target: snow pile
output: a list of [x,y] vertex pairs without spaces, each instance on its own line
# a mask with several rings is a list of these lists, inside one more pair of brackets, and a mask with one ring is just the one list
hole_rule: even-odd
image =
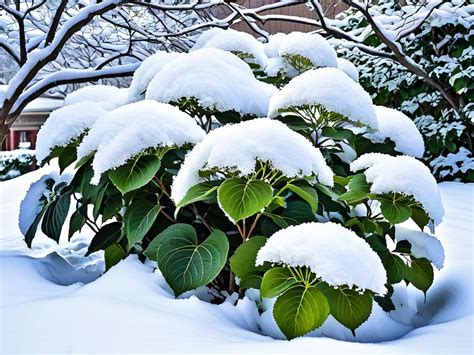
[[128,89],[105,85],[91,85],[79,89],[67,95],[64,101],[64,106],[71,105],[78,102],[89,101],[101,103],[109,106],[109,109],[112,109],[124,104],[126,102],[128,94]]
[[344,72],[345,73],[352,79],[356,82],[359,82],[359,72],[355,65],[351,62],[348,60],[344,58],[338,58],[337,61],[338,65],[338,69]]
[[292,32],[282,38],[278,51],[279,56],[284,57],[289,57],[297,55],[301,56],[309,60],[316,68],[321,67],[338,67],[337,55],[331,44],[318,34],[298,32]]
[[241,53],[252,56],[245,60],[258,65],[264,68],[267,59],[263,48],[263,44],[250,34],[232,29],[227,29],[216,33],[214,32],[211,37],[207,39],[203,45],[199,44],[202,48],[215,48],[231,52],[237,55]]
[[319,150],[312,145],[307,139],[295,132],[279,121],[267,119],[254,119],[237,124],[224,126],[210,132],[186,157],[173,183],[171,195],[175,203],[180,202],[190,187],[202,181],[198,173],[202,170],[206,170],[214,168],[231,169],[238,172],[240,176],[245,176],[255,171],[256,161],[270,162],[273,168],[279,170],[287,177],[306,176],[316,175],[320,183],[333,186],[333,173],[324,160]]
[[36,147],[36,157],[40,166],[44,159],[48,157],[54,148],[66,145],[70,143],[88,130],[93,125],[97,118],[106,113],[108,108],[107,104],[90,101],[77,102],[53,111],[49,117],[41,128],[38,133]]
[[286,74],[285,75],[290,78],[293,78],[299,75],[299,71],[286,62],[283,58],[279,57],[269,58],[267,61],[266,66],[264,70],[266,74],[270,77],[276,76],[280,73]]
[[286,38],[287,34],[285,33],[275,33],[268,38],[268,42],[264,44],[264,50],[266,55],[270,58],[274,58],[279,57],[279,52],[278,52],[283,40]]
[[423,156],[425,148],[423,138],[413,121],[403,113],[395,109],[381,106],[374,106],[378,121],[378,128],[376,132],[365,135],[374,143],[383,143],[387,137],[395,143],[395,150],[404,154],[415,157],[420,158]]
[[148,86],[152,80],[155,75],[167,64],[176,59],[180,54],[176,52],[170,52],[158,51],[144,60],[140,66],[135,72],[128,92],[128,101],[131,102],[136,101],[142,99]]
[[201,107],[208,109],[213,109],[224,112],[232,110],[244,114],[250,114],[258,116],[266,116],[268,109],[268,99],[248,65],[232,53],[212,48],[205,48],[181,56],[174,61],[166,65],[154,78],[151,82],[146,93],[146,98],[163,102],[175,102],[182,98],[195,98]]
[[191,49],[191,51],[194,51],[203,48],[203,47],[210,39],[219,34],[225,31],[224,29],[217,27],[213,27],[201,33],[197,39],[195,43]]
[[411,254],[418,258],[425,258],[429,260],[440,270],[443,266],[445,258],[444,250],[439,240],[435,237],[429,234],[419,231],[413,230],[399,226],[396,226],[395,237],[397,241],[408,241],[411,245]]
[[444,210],[438,186],[435,179],[424,164],[412,157],[406,156],[400,156],[394,157],[386,154],[376,153],[371,153],[363,155],[351,163],[350,167],[353,172],[366,169],[364,173],[368,182],[372,183],[370,192],[376,194],[382,194],[394,192],[412,196],[415,200],[421,204],[428,214],[433,220],[435,224],[441,223],[444,214]]
[[80,157],[86,155],[92,150],[97,150],[93,162],[94,176],[91,182],[98,183],[103,172],[121,166],[128,160],[147,148],[170,146],[181,146],[187,143],[196,143],[202,140],[205,134],[203,130],[199,127],[191,116],[168,104],[145,100],[120,107],[101,117],[91,129],[80,148]]
[[288,227],[273,234],[259,251],[256,260],[256,265],[263,265],[264,262],[281,263],[286,266],[299,267],[306,266],[314,273],[324,281],[333,286],[347,285],[351,287],[355,286],[360,289],[368,289],[383,295],[386,291],[385,285],[387,281],[386,272],[380,259],[367,243],[352,231],[332,222],[322,223],[311,222]]
[[335,68],[321,68],[308,71],[291,80],[288,84],[270,99],[269,116],[274,117],[278,115],[280,110],[307,105],[320,105],[329,111],[335,112],[341,114],[346,117],[349,121],[361,123],[373,128],[377,128],[377,119],[370,96],[361,86],[340,70]]

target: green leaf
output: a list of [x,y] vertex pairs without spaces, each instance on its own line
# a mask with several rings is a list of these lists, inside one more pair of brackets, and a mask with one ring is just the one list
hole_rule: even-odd
[[371,313],[372,307],[372,297],[370,292],[366,291],[362,294],[354,290],[328,287],[324,292],[330,307],[330,311],[333,317],[340,323],[353,331],[356,329],[368,319]]
[[254,236],[243,243],[237,248],[230,260],[231,269],[240,280],[239,288],[252,288],[259,289],[262,281],[262,274],[269,268],[263,265],[261,266],[255,266],[256,257],[259,250],[266,242],[268,238],[261,236]]
[[149,259],[153,261],[157,261],[157,251],[158,251],[160,235],[158,235],[152,240],[144,251],[143,254]]
[[176,206],[175,215],[175,219],[180,209],[185,206],[195,202],[209,200],[215,197],[215,193],[217,190],[221,181],[211,181],[207,182],[200,183],[191,187],[183,198]]
[[350,204],[357,204],[368,198],[368,194],[370,193],[370,184],[366,182],[366,178],[364,174],[356,174],[349,179],[348,186],[348,191],[342,194],[338,199],[343,200]]
[[46,205],[36,216],[33,222],[30,226],[25,234],[25,243],[27,244],[28,248],[31,248],[32,242],[36,234],[37,228],[46,210]]
[[55,200],[49,203],[46,209],[45,213],[43,217],[41,228],[44,234],[58,243],[60,238],[62,227],[64,225],[69,209],[70,205],[70,201],[71,193],[65,193]]
[[226,234],[219,230],[215,230],[204,242],[200,243],[197,238],[195,229],[191,226],[186,224],[176,224],[169,227],[158,236],[158,246],[157,257],[158,265],[165,279],[177,296],[181,295],[182,293],[205,285],[212,281],[220,272],[226,263],[229,246]]
[[109,185],[109,184],[108,180],[107,182],[99,184],[99,189],[95,195],[94,194],[93,205],[94,203],[93,211],[93,215],[95,221],[99,216],[102,209],[102,206],[107,189]]
[[100,229],[93,238],[90,244],[87,252],[85,256],[89,255],[100,250],[105,250],[109,246],[119,241],[122,236],[122,232],[121,228],[122,226],[120,222],[114,222],[101,227]]
[[273,193],[271,185],[263,181],[250,179],[246,180],[241,178],[231,178],[220,185],[218,189],[218,198],[220,206],[233,221],[236,222],[251,216],[259,212],[269,204],[272,199]]
[[418,259],[412,257],[412,262],[407,274],[407,280],[413,284],[413,286],[422,291],[426,294],[427,290],[429,289],[433,282],[434,276],[433,268],[431,264],[427,259],[423,258]]
[[412,206],[411,208],[412,212],[411,214],[411,218],[417,225],[422,231],[424,227],[429,224],[430,219],[429,217],[421,206]]
[[276,267],[267,271],[264,276],[261,285],[260,290],[260,294],[262,298],[271,298],[279,296],[290,288],[298,283],[298,280],[294,277],[289,268],[281,267]]
[[123,259],[125,258],[127,254],[126,253],[120,245],[114,243],[106,248],[104,252],[104,256],[106,267],[106,271],[110,269],[113,266],[117,264]]
[[327,300],[323,294],[314,287],[309,287],[299,286],[288,289],[285,293],[278,297],[274,305],[273,312],[274,318],[280,329],[289,340],[303,335],[321,326],[327,318],[330,310]]
[[161,162],[158,156],[154,155],[142,155],[133,160],[121,166],[114,170],[109,171],[108,175],[110,179],[119,190],[124,194],[139,188],[147,184],[155,175],[161,166]]
[[407,277],[408,268],[404,261],[397,255],[395,255],[390,253],[382,254],[382,262],[387,272],[387,280],[390,284],[394,284],[398,283]]
[[317,193],[315,189],[309,186],[298,185],[294,184],[290,184],[289,186],[288,184],[288,189],[289,189],[307,202],[310,206],[313,213],[316,214],[318,206],[318,197]]
[[60,173],[61,173],[70,165],[77,159],[77,154],[76,147],[71,145],[69,145],[62,148],[60,153],[58,157],[58,162],[60,169]]
[[142,240],[153,224],[159,212],[161,207],[159,203],[146,200],[134,200],[127,209],[124,215],[124,232],[127,238],[129,249]]
[[86,217],[85,217],[82,212],[80,208],[79,210],[77,210],[72,214],[70,219],[69,226],[68,239],[70,240],[73,235],[77,232],[81,230],[84,225],[86,221]]
[[383,216],[393,225],[401,223],[409,219],[412,213],[412,211],[410,207],[399,204],[390,202],[382,202],[381,206],[380,206]]

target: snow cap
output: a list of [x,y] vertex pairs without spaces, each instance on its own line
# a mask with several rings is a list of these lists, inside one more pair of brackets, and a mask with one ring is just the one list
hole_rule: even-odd
[[345,73],[352,79],[356,82],[359,82],[359,72],[355,65],[351,62],[348,60],[344,58],[338,58],[337,61],[338,65],[338,69],[344,72]]
[[113,86],[105,85],[92,85],[83,87],[67,95],[64,101],[64,107],[76,103],[86,101],[98,102],[103,104],[107,103],[110,107],[112,109],[124,104],[126,101],[128,94],[128,89],[124,88],[118,88]]

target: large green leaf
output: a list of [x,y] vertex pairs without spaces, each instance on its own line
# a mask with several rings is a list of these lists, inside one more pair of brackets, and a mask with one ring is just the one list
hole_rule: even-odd
[[294,184],[290,184],[289,183],[288,188],[289,189],[307,202],[310,206],[313,213],[316,214],[318,206],[318,197],[317,193],[315,189],[309,186],[299,185]]
[[413,286],[422,291],[426,294],[427,291],[431,286],[433,282],[434,276],[433,268],[431,264],[427,259],[423,258],[419,259],[412,257],[412,262],[407,274],[407,278],[413,285]]
[[260,289],[260,293],[262,298],[272,298],[278,296],[290,288],[298,283],[298,280],[294,277],[289,268],[281,267],[276,267],[267,271],[264,276],[262,282]]
[[391,284],[395,284],[401,281],[407,277],[408,267],[400,257],[389,252],[382,254],[382,262],[387,272],[387,281]]
[[159,203],[146,200],[134,200],[127,209],[124,215],[124,231],[128,241],[129,249],[142,240],[153,224],[160,210],[160,206]]
[[369,317],[371,313],[373,303],[371,294],[367,291],[361,294],[359,292],[349,289],[345,289],[328,287],[324,293],[328,301],[330,307],[330,311],[334,318],[342,324],[353,331],[366,321]]
[[227,237],[222,231],[216,230],[204,241],[200,243],[197,238],[195,229],[191,226],[186,224],[176,224],[169,227],[158,236],[158,243],[157,260],[159,268],[167,282],[177,296],[187,291],[192,290],[205,285],[212,281],[219,273],[225,265],[229,248]]
[[105,247],[104,256],[106,266],[106,270],[108,270],[113,266],[117,264],[123,259],[125,258],[127,254],[119,244],[114,243],[106,248]]
[[302,286],[293,287],[289,289],[284,293],[278,297],[274,305],[273,312],[274,318],[280,329],[289,340],[303,335],[321,326],[328,317],[330,310],[327,300],[321,291],[312,286],[308,287]]
[[263,273],[269,268],[265,266],[255,266],[256,257],[259,250],[266,242],[268,238],[261,236],[254,236],[243,243],[237,248],[230,260],[230,265],[232,270],[240,280],[239,286],[242,288],[254,288],[259,289],[262,279]]
[[[81,208],[77,210],[71,215],[69,226],[68,239],[70,240],[73,235],[77,232],[80,231],[86,222],[86,217],[84,216],[84,208]],[[85,213],[87,213],[86,209]],[[83,206],[87,207],[86,205]]]
[[87,252],[85,256],[87,256],[95,252],[101,250],[105,250],[109,246],[117,242],[121,239],[122,235],[122,224],[119,222],[114,222],[101,227],[100,229],[93,238],[90,244]]
[[41,228],[44,234],[58,243],[60,238],[62,227],[64,225],[69,209],[70,205],[70,201],[71,193],[65,193],[55,200],[49,203],[47,208],[43,217]]
[[119,190],[124,194],[139,188],[147,184],[155,175],[160,168],[161,162],[158,156],[154,155],[142,155],[138,157],[114,170],[109,171],[108,175],[110,179]]
[[342,194],[338,199],[343,200],[350,204],[355,204],[359,203],[367,198],[370,191],[370,186],[367,182],[364,174],[356,174],[349,179],[348,186],[348,191]]
[[236,222],[251,216],[259,212],[269,204],[272,199],[273,193],[271,185],[263,181],[250,179],[246,180],[241,178],[231,178],[220,185],[218,189],[218,198],[220,206],[233,221]]
[[47,205],[41,209],[41,210],[36,216],[33,222],[30,226],[25,234],[25,242],[29,248],[31,248],[32,242],[36,234],[37,229],[40,222],[46,210]]
[[219,186],[220,181],[209,181],[207,182],[200,183],[191,187],[181,201],[176,205],[175,216],[176,217],[180,209],[185,206],[195,202],[209,200],[216,196],[216,192]]
[[410,207],[400,204],[395,203],[397,202],[382,202],[381,206],[380,206],[383,216],[393,225],[401,223],[409,219],[411,215],[412,211]]

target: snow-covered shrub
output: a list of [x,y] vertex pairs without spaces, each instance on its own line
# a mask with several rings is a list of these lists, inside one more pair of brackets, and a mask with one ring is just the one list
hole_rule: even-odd
[[[426,148],[424,160],[431,163],[433,173],[440,180],[451,180],[474,181],[474,175],[472,150],[474,107],[472,103],[474,98],[473,70],[474,53],[473,46],[473,6],[466,0],[449,0],[442,3],[432,1],[422,5],[410,1],[404,6],[400,6],[398,1],[388,1],[370,4],[371,16],[388,28],[399,29],[405,26],[418,26],[419,20],[429,15],[412,34],[398,39],[410,60],[419,65],[432,77],[437,78],[451,94],[459,96],[460,109],[457,113],[442,96],[422,79],[390,59],[366,54],[355,47],[335,39],[330,40],[337,45],[337,52],[356,65],[360,73],[360,83],[370,93],[376,104],[399,109],[413,119],[424,138]],[[349,11],[339,15],[337,20],[332,23],[346,32],[359,37],[365,37],[365,42],[374,47],[380,45],[379,39],[368,30],[367,20],[360,14]],[[465,154],[466,149],[472,153]],[[452,164],[454,158],[457,162]]]
[[[88,250],[88,254],[104,249],[108,269],[131,253],[154,262],[177,297],[188,291],[208,286],[214,302],[223,302],[229,293],[244,294],[245,289],[256,289],[262,298],[276,298],[272,308],[274,320],[288,339],[301,336],[321,326],[329,315],[354,332],[371,314],[375,302],[386,311],[394,310],[392,285],[405,282],[426,293],[434,278],[433,266],[442,267],[444,254],[441,246],[432,233],[444,214],[436,183],[428,168],[415,158],[423,154],[423,143],[415,126],[401,112],[374,106],[370,97],[355,80],[337,68],[311,68],[292,79],[283,73],[280,80],[251,70],[248,64],[233,54],[214,48],[196,48],[192,53],[180,55],[161,67],[140,69],[130,95],[137,102],[106,108],[94,118],[84,115],[84,122],[61,123],[60,117],[70,105],[54,114],[43,130],[50,131],[55,124],[62,134],[41,140],[44,163],[56,156],[55,150],[72,151],[60,166],[73,171],[73,178],[60,183],[58,179],[43,178],[30,189],[23,204],[20,225],[28,245],[32,245],[35,230],[40,226],[45,234],[57,241],[64,224],[68,224],[70,237],[87,225],[95,233]],[[280,41],[284,34],[272,46],[264,46],[271,61],[279,56]],[[409,219],[416,223],[421,231],[402,230],[397,225]],[[223,30],[214,30],[196,45],[203,46],[211,37],[223,35]],[[307,58],[316,58],[319,45],[305,47]],[[76,201],[69,223],[66,219],[71,198]],[[90,95],[82,103],[93,108]],[[140,93],[148,81],[145,101]]]
[[35,157],[35,151],[27,149],[18,149],[11,151],[0,151],[0,181],[11,179],[21,175],[29,171],[32,167],[34,163]]

